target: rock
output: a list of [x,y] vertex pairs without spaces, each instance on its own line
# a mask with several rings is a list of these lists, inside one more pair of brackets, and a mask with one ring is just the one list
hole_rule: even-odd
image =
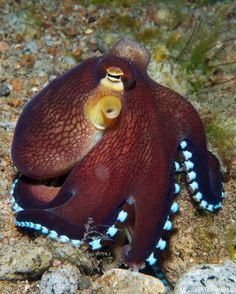
[[55,269],[51,269],[43,275],[39,286],[40,290],[40,293],[45,294],[57,294],[74,293],[78,289],[78,285],[81,275],[77,267],[76,267],[72,265],[68,264],[62,266]]
[[70,55],[66,56],[63,58],[63,63],[65,63],[67,65],[71,66],[75,66],[77,64],[75,58],[72,56],[68,56]]
[[3,41],[0,41],[0,52],[5,52],[9,50],[9,47],[7,43]]
[[88,35],[92,34],[93,32],[94,31],[90,28],[88,28],[85,30],[85,34]]
[[64,28],[66,29],[64,31],[67,36],[72,37],[76,36],[78,33],[77,29],[75,27],[71,26],[71,27]]
[[176,285],[174,290],[174,294],[181,294],[183,293],[194,294],[229,293],[236,293],[236,263],[229,261],[224,264],[207,264],[194,267],[182,276]]
[[57,55],[57,48],[55,47],[51,47],[47,48],[47,51],[50,55],[55,56]]
[[68,244],[64,244],[57,242],[51,244],[52,248],[51,248],[53,253],[54,251],[54,256],[60,260],[66,261],[69,263],[74,265],[79,268],[80,272],[85,274],[87,275],[91,275],[98,271],[99,265],[99,261],[91,254],[86,250],[79,248],[72,247],[72,246]]
[[9,96],[10,92],[10,90],[8,86],[6,85],[0,85],[0,96],[4,96],[5,97]]
[[10,245],[6,245],[1,248],[0,255],[0,280],[24,280],[29,278],[34,279],[41,275],[51,266],[52,262],[52,256],[50,252],[45,249],[47,248],[35,246],[33,243],[20,243]]
[[154,14],[154,20],[155,22],[158,26],[163,25],[170,25],[175,21],[174,17],[169,9],[165,8],[159,8]]
[[24,41],[24,36],[21,34],[16,34],[16,36],[15,37],[17,42],[20,43]]
[[78,47],[76,47],[72,52],[73,57],[77,59],[80,59],[82,56],[83,52],[82,48]]
[[28,54],[24,54],[26,55],[22,55],[21,58],[20,62],[22,66],[25,66],[29,68],[33,68],[34,65],[36,61],[36,57],[35,56],[31,54],[32,55]]
[[23,81],[21,79],[17,79],[16,78],[12,79],[11,83],[14,91],[18,92],[22,90],[23,88]]
[[21,99],[17,98],[10,98],[8,102],[8,105],[15,107],[18,107],[22,105],[22,103]]
[[98,293],[104,293],[108,294],[115,293],[127,293],[131,294],[146,293],[154,293],[156,294],[165,293],[165,288],[160,280],[151,276],[145,275],[138,272],[133,272],[128,270],[120,269],[113,269],[104,273],[104,275],[96,280],[93,284],[93,289]]

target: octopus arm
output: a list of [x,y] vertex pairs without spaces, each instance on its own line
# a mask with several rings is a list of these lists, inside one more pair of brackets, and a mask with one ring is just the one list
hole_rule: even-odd
[[172,118],[170,123],[173,125],[168,127],[174,129],[177,134],[185,168],[187,173],[186,175],[189,184],[189,188],[195,200],[200,203],[200,207],[213,211],[221,207],[221,202],[223,195],[223,187],[221,179],[218,159],[207,149],[206,139],[203,124],[197,112],[191,104],[185,99],[179,95],[169,90],[164,87],[158,86],[158,93],[161,93],[160,98],[157,94],[158,107],[162,109],[161,111],[163,116],[167,116]]
[[[181,149],[184,160],[184,164],[186,165],[190,162],[193,163],[193,167],[189,170],[187,170],[187,179],[189,184],[189,188],[192,193],[196,199],[200,201],[200,205],[203,208],[212,207],[208,210],[214,211],[216,206],[221,202],[222,196],[222,183],[220,175],[219,164],[218,160],[211,152],[207,150],[206,140],[203,125],[195,110],[191,112],[190,111],[186,114],[187,120],[191,122],[187,129],[185,137],[183,141],[186,142],[186,146],[182,147]],[[189,119],[192,117],[192,120]]]
[[21,207],[25,209],[33,209],[42,208],[46,205],[45,204],[50,202],[55,198],[58,193],[60,189],[59,187],[50,187],[43,185],[37,185],[25,182],[26,181],[18,180],[16,184],[15,183],[14,191],[13,195],[15,200],[18,204]]
[[138,188],[136,193],[134,206],[133,210],[129,209],[130,213],[128,221],[128,226],[131,232],[132,238],[130,250],[126,252],[125,258],[125,262],[129,264],[133,268],[142,266],[143,261],[147,260],[150,255],[154,252],[163,233],[165,225],[168,221],[168,217],[173,200],[175,191],[174,178],[174,171],[173,160],[169,159],[172,158],[164,155],[165,151],[158,147],[156,152],[158,163],[158,167],[153,165],[154,170],[145,171],[146,175],[142,175],[145,179],[146,183],[142,183],[142,188]]
[[[33,208],[25,209],[17,213],[17,221],[22,222],[37,222],[51,230],[55,231],[59,234],[65,235],[71,238],[82,238],[85,232],[85,227],[91,218],[93,222],[93,226],[98,226],[97,232],[105,233],[110,224],[114,222],[126,199],[128,192],[129,183],[128,170],[126,167],[125,159],[122,155],[122,148],[116,144],[117,138],[117,131],[109,131],[95,148],[77,164],[69,175],[62,187],[54,199],[47,204],[37,206],[36,202],[31,196],[31,201],[35,202]],[[78,231],[76,231],[76,226],[79,226]]]

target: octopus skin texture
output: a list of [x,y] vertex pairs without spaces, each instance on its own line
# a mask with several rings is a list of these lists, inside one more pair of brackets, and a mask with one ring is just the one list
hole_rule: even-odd
[[132,268],[141,267],[146,260],[152,266],[156,261],[156,251],[165,249],[166,243],[163,234],[172,228],[171,215],[178,211],[178,205],[174,200],[181,188],[175,181],[175,172],[185,172],[190,193],[200,208],[216,213],[221,206],[224,195],[217,158],[207,148],[203,125],[197,112],[187,100],[177,93],[153,81],[146,72],[150,59],[150,54],[143,46],[133,41],[120,39],[108,53],[102,56],[90,58],[51,82],[25,106],[16,126],[11,151],[12,159],[20,174],[13,184],[11,192],[11,202],[16,213],[16,225],[22,228],[33,229],[47,235],[52,238],[78,246],[83,242],[87,242],[95,250],[101,248],[105,241],[115,242],[119,223],[124,223],[131,237],[130,244],[123,254],[123,262]]

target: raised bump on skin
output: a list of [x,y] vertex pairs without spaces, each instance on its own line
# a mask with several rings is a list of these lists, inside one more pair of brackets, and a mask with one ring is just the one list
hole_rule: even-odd
[[34,229],[35,228],[35,224],[32,222],[29,223],[29,228]]
[[209,211],[213,212],[214,211],[214,207],[211,203],[210,205],[208,205],[206,209]]
[[164,226],[164,230],[169,231],[172,229],[172,222],[169,220],[167,220]]
[[222,206],[222,202],[220,202],[214,206],[214,209],[220,209]]
[[208,204],[207,201],[203,200],[202,200],[199,205],[201,208],[206,209]]
[[202,193],[201,193],[198,191],[193,197],[194,200],[198,202],[200,202],[202,199]]
[[15,202],[13,206],[12,207],[12,208],[15,212],[18,208],[19,207],[17,203]]
[[35,230],[41,230],[42,227],[41,224],[35,224]]
[[173,213],[177,213],[179,210],[179,206],[177,202],[173,202],[173,203],[171,207],[171,212]]
[[123,222],[125,221],[128,215],[128,213],[126,211],[122,210],[121,210],[117,218],[118,221]]
[[96,250],[101,248],[103,246],[100,244],[101,240],[102,239],[98,239],[94,240],[88,243],[92,246],[92,250]]
[[73,246],[78,247],[83,243],[81,240],[79,240],[71,239],[70,242]]
[[15,190],[14,189],[18,181],[18,179],[14,179],[16,180],[13,182],[11,186],[11,190]]
[[198,188],[198,183],[195,181],[193,181],[193,182],[189,184],[189,185],[192,190],[192,191],[196,191]]
[[49,229],[44,226],[41,227],[41,232],[44,234],[48,234],[49,233]]
[[22,211],[24,209],[22,208],[15,202],[12,207],[12,211],[13,210],[16,212]]
[[153,253],[148,257],[149,258],[145,260],[149,263],[150,266],[154,265],[157,261],[158,260],[154,257],[154,253]]
[[187,143],[184,139],[180,144],[180,147],[182,150],[186,148],[187,147]]
[[12,196],[10,199],[10,203],[13,205],[15,202],[15,198]]
[[52,239],[57,239],[58,235],[56,231],[52,230],[50,230],[48,236]]
[[18,183],[19,179],[18,178],[16,179],[15,180],[12,185],[13,188],[15,188],[15,185]]
[[192,161],[188,160],[189,161],[185,161],[184,164],[185,169],[188,170],[192,169],[194,167],[194,163]]
[[180,169],[180,164],[177,162],[175,162],[175,172],[178,172]]
[[115,233],[116,234],[118,230],[119,229],[115,227],[115,225],[114,225],[110,227],[109,226],[107,233],[107,235],[111,235],[109,236],[114,237]]
[[166,248],[167,244],[167,242],[161,238],[157,244],[156,247],[157,249],[164,250]]
[[59,237],[59,241],[63,243],[69,242],[71,240],[65,235],[60,235]]
[[188,173],[187,174],[187,178],[188,182],[192,181],[192,180],[196,179],[196,172],[192,171]]
[[11,188],[11,190],[9,192],[10,195],[13,195],[15,187],[18,181],[18,179],[17,179],[12,183]]
[[181,189],[179,184],[175,184],[175,194],[179,194],[180,193]]
[[192,157],[192,153],[188,151],[184,151],[182,152],[186,161]]

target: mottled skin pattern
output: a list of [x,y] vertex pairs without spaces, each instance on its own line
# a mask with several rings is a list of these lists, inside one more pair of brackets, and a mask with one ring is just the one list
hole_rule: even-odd
[[[154,82],[148,75],[146,70],[150,59],[149,54],[140,44],[126,40],[120,40],[106,56],[89,59],[51,83],[30,101],[25,107],[16,127],[12,148],[12,158],[14,163],[24,177],[21,177],[14,190],[15,201],[24,209],[17,212],[17,221],[38,223],[71,239],[83,239],[88,218],[92,218],[99,233],[105,233],[108,227],[115,223],[118,215],[128,198],[132,206],[127,221],[132,237],[130,249],[124,253],[124,262],[134,267],[139,266],[150,256],[161,237],[174,198],[175,186],[174,178],[175,162],[179,156],[179,144],[183,141],[187,142],[188,150],[192,155],[198,188],[209,205],[217,206],[220,202],[222,185],[220,180],[218,160],[207,149],[203,126],[198,114],[191,104],[178,94]],[[101,97],[105,95],[114,95],[119,98],[122,104],[121,112],[116,122],[103,132],[98,131],[85,115],[84,106],[89,97]],[[101,84],[101,79],[105,76],[99,70],[99,64],[104,64],[100,67],[115,66],[124,72],[122,79],[125,89],[117,91]],[[37,181],[69,173],[62,187],[49,187]],[[98,133],[102,139],[96,140]]]

